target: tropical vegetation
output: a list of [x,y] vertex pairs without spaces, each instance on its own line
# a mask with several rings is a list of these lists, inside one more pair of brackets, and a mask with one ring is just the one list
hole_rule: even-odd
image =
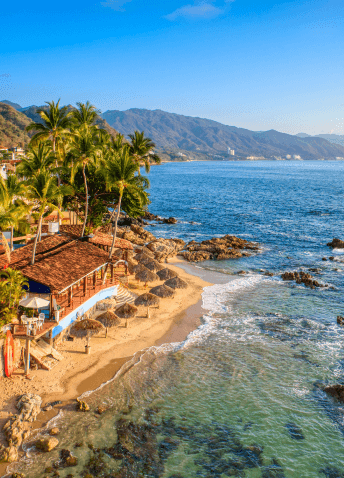
[[[121,212],[133,217],[142,216],[149,202],[149,180],[139,171],[142,166],[149,172],[151,163],[159,163],[160,159],[154,152],[155,145],[150,138],[145,137],[143,132],[136,131],[126,140],[121,134],[111,135],[103,126],[98,110],[88,102],[78,103],[76,108],[61,107],[60,100],[47,103],[47,106],[38,111],[41,120],[29,124],[25,130],[32,136],[25,155],[15,174],[10,174],[6,180],[0,178],[0,231],[11,230],[11,250],[13,250],[13,235],[19,231],[26,232],[29,216],[37,221],[31,261],[31,265],[35,263],[37,244],[41,239],[43,218],[56,210],[59,218],[64,210],[74,211],[83,224],[81,237],[107,223],[111,223],[113,236],[110,258],[113,254],[119,217]],[[14,293],[11,288],[16,276],[21,288],[24,283],[21,277],[13,272],[2,277],[0,284],[1,317],[8,317],[12,314],[19,292]],[[6,299],[6,294],[10,291],[10,300]]]

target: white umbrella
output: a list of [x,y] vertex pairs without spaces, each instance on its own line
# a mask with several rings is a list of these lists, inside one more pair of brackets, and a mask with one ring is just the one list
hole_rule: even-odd
[[46,307],[50,305],[50,302],[46,300],[39,297],[31,297],[24,299],[19,302],[19,305],[27,308],[31,308],[38,309]]

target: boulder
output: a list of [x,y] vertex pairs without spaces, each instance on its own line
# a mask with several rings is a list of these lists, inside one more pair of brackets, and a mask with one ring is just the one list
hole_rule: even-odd
[[50,434],[51,436],[55,436],[59,434],[60,432],[59,428],[55,427],[50,430]]
[[28,393],[21,396],[17,402],[16,406],[20,413],[19,418],[23,421],[27,421],[32,422],[36,420],[38,414],[40,413],[41,409],[42,400],[40,396],[35,394]]
[[84,412],[88,412],[90,409],[89,405],[84,401],[77,399],[77,410]]
[[344,325],[344,317],[342,316],[337,316],[337,324],[342,325]]
[[51,451],[58,446],[59,442],[59,441],[57,438],[53,437],[49,437],[47,438],[43,438],[37,441],[36,444],[36,448],[40,450],[45,452],[49,452]]
[[323,388],[324,391],[329,395],[333,397],[339,401],[343,403],[344,403],[344,385],[336,384],[332,385],[330,385]]
[[18,449],[16,446],[3,447],[5,446],[0,445],[0,462],[11,463],[17,461],[18,461],[19,456]]
[[166,218],[162,219],[162,222],[168,224],[175,224],[177,223],[177,219],[173,217],[168,217],[170,218]]
[[327,246],[334,248],[344,248],[344,241],[337,238],[334,238],[332,241],[332,242],[327,243]]

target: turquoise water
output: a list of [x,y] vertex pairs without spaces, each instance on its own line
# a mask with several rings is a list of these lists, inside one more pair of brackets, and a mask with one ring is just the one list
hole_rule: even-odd
[[[174,215],[180,221],[176,226],[158,225],[149,227],[157,236],[205,239],[216,235],[231,234],[258,241],[262,246],[262,252],[254,256],[230,261],[201,263],[199,268],[222,273],[220,283],[203,290],[203,306],[206,311],[200,327],[181,344],[170,344],[140,352],[123,369],[116,378],[86,398],[92,407],[103,404],[109,408],[102,416],[64,411],[55,421],[62,430],[59,449],[48,455],[39,455],[27,444],[27,458],[17,467],[29,477],[45,476],[44,468],[58,459],[60,449],[68,447],[79,460],[78,467],[59,470],[60,475],[105,477],[222,478],[232,476],[256,478],[337,478],[344,477],[344,406],[327,397],[321,388],[327,383],[343,383],[344,354],[343,349],[344,329],[336,325],[336,316],[342,312],[344,254],[338,250],[332,251],[325,245],[334,237],[343,237],[344,213],[344,162],[255,162],[231,163],[206,163],[168,164],[151,169],[151,211],[166,216]],[[329,286],[318,290],[311,290],[299,285],[281,281],[280,273],[296,269],[319,268],[316,279]],[[246,276],[238,276],[234,272],[245,269]],[[274,272],[274,277],[263,276],[266,270]],[[321,260],[331,255],[335,257],[335,261]]]

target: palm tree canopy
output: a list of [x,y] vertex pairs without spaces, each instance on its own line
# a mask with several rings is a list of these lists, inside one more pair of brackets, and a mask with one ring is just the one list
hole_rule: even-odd
[[42,141],[36,147],[31,145],[29,146],[26,157],[22,159],[21,163],[17,166],[16,172],[19,176],[29,178],[41,172],[50,168],[54,163],[55,157],[51,149],[51,141]]
[[55,142],[57,137],[63,134],[68,134],[68,129],[71,123],[70,114],[66,106],[61,108],[59,105],[60,99],[56,103],[53,101],[45,103],[49,106],[38,110],[38,114],[42,117],[42,122],[38,122],[29,124],[26,129],[28,131],[36,131],[36,133],[31,140],[32,144],[38,143],[43,140],[49,139],[53,139],[53,151],[55,148]]
[[156,145],[150,138],[144,136],[144,132],[135,131],[134,134],[129,134],[130,142],[130,153],[135,159],[137,167],[139,168],[141,163],[144,163],[145,169],[147,173],[150,171],[150,163],[153,162],[160,165],[161,160],[159,156],[153,151]]
[[74,125],[79,128],[80,127],[89,127],[93,125],[99,116],[100,111],[88,101],[85,104],[80,102],[77,103],[78,109],[73,109],[71,113],[71,117]]

